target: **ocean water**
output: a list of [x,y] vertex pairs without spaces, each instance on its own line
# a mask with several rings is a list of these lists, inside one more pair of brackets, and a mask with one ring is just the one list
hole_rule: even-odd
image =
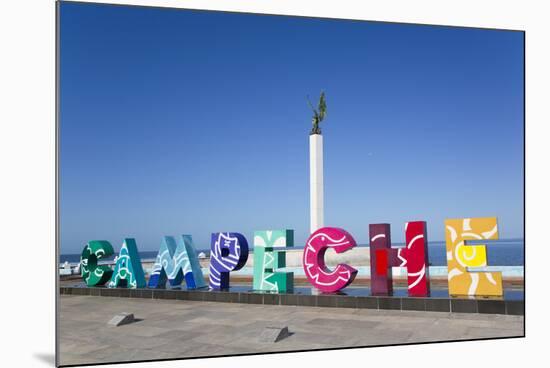
[[[468,244],[485,244],[487,248],[488,265],[495,266],[524,266],[524,239],[504,239],[502,240],[494,240],[482,242],[471,242]],[[446,266],[446,253],[445,242],[441,241],[434,241],[428,243],[429,262],[431,266]],[[80,254],[60,254],[60,264],[67,262],[74,264],[80,262]],[[142,260],[148,260],[155,259],[158,251],[143,251],[139,253]],[[113,260],[116,254],[103,260],[108,261]],[[396,247],[404,246],[404,244],[392,244]],[[299,249],[304,247],[296,247],[293,249]]]

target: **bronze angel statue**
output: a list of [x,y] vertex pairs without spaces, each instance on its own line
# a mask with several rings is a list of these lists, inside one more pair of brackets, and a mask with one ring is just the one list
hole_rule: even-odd
[[311,103],[308,97],[308,103],[312,110],[314,114],[312,118],[312,122],[313,126],[310,135],[321,134],[321,130],[319,125],[324,119],[326,115],[326,108],[325,95],[323,91],[322,91],[320,96],[318,106],[316,110]]

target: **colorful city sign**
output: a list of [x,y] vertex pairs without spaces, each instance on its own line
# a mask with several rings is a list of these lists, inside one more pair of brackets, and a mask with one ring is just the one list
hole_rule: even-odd
[[150,288],[165,288],[167,280],[171,287],[180,287],[184,279],[188,289],[194,289],[206,287],[205,283],[191,235],[183,235],[177,240],[171,236],[165,236],[161,245],[150,275],[148,286]]
[[286,265],[286,258],[285,249],[294,245],[294,230],[267,230],[265,231],[256,231],[254,234],[254,260],[253,289],[260,291],[289,293],[293,292],[293,279],[294,274],[291,272],[277,272],[277,268],[284,268]]
[[325,254],[328,249],[332,249],[337,253],[342,253],[356,246],[356,242],[350,234],[341,228],[324,227],[314,232],[308,239],[303,254],[303,265],[306,276],[309,282],[320,291],[327,293],[337,292],[350,284],[356,276],[358,271],[354,268],[345,264],[338,264],[332,271],[325,265]]
[[[501,272],[488,272],[479,268],[487,266],[486,245],[477,244],[471,245],[466,242],[498,239],[497,218],[477,218],[451,219],[445,221],[449,295],[454,296],[503,296]],[[427,225],[425,221],[413,221],[405,224],[405,247],[395,248],[391,246],[390,224],[369,224],[370,279],[372,295],[393,295],[392,267],[405,267],[407,271],[408,295],[412,297],[430,297],[429,263]],[[332,227],[322,227],[311,234],[305,244],[302,262],[306,278],[311,285],[323,293],[335,293],[351,285],[359,271],[348,264],[339,264],[331,269],[325,263],[325,252],[331,248],[337,253],[343,253],[355,247],[356,243],[352,235],[343,229]],[[144,274],[135,240],[129,238],[124,241],[113,271],[108,265],[99,265],[98,260],[111,256],[114,252],[110,242],[103,240],[91,240],[83,249],[80,265],[82,277],[87,286],[98,286],[138,288],[146,287]],[[294,273],[279,270],[286,266],[285,250],[294,245],[294,233],[291,229],[258,231],[254,232],[253,289],[262,292],[291,293],[294,289]],[[179,287],[185,279],[188,290],[206,286],[191,235],[184,235],[177,240],[171,236],[164,237],[152,270],[147,287],[152,288],[165,288],[168,280],[171,287]],[[240,269],[248,262],[248,241],[242,233],[212,233],[209,273],[209,289],[214,291],[230,289],[230,273]]]
[[370,248],[371,280],[371,285],[372,295],[393,295],[392,267],[407,267],[408,289],[408,296],[429,296],[430,292],[428,270],[428,255],[426,223],[422,221],[417,221],[413,222],[407,222],[405,226],[405,233],[406,247],[402,248],[391,248],[390,224],[369,224]]
[[111,279],[107,286],[110,288],[122,287],[135,288],[145,288],[146,283],[141,261],[135,240],[131,238],[126,238],[119,253]]
[[498,227],[496,218],[467,218],[463,219],[450,219],[445,221],[446,235],[446,248],[447,254],[449,295],[468,295],[503,296],[502,280],[502,276],[500,272],[475,272],[470,269],[474,268],[487,266],[487,258],[485,245],[467,245],[465,241],[493,240],[498,239]]
[[241,269],[245,265],[248,258],[248,243],[245,237],[239,233],[220,233],[213,233],[211,239],[211,248],[209,276],[209,288],[212,290],[225,290],[230,288],[230,272]]
[[103,265],[98,265],[98,260],[111,256],[114,252],[112,245],[108,241],[100,240],[92,240],[84,247],[80,261],[80,265],[81,275],[87,286],[99,286],[103,285],[108,281],[109,281],[113,272],[109,266]]

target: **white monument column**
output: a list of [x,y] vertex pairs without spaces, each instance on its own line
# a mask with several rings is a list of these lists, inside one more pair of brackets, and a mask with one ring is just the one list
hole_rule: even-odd
[[323,179],[323,136],[320,134],[312,134],[309,136],[310,152],[310,232],[312,233],[324,226],[324,222]]

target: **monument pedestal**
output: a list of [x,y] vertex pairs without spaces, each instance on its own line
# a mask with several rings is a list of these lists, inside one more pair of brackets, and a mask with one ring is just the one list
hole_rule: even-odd
[[324,226],[324,222],[323,183],[323,136],[320,134],[314,134],[309,136],[310,152],[310,233],[314,232],[318,229]]

